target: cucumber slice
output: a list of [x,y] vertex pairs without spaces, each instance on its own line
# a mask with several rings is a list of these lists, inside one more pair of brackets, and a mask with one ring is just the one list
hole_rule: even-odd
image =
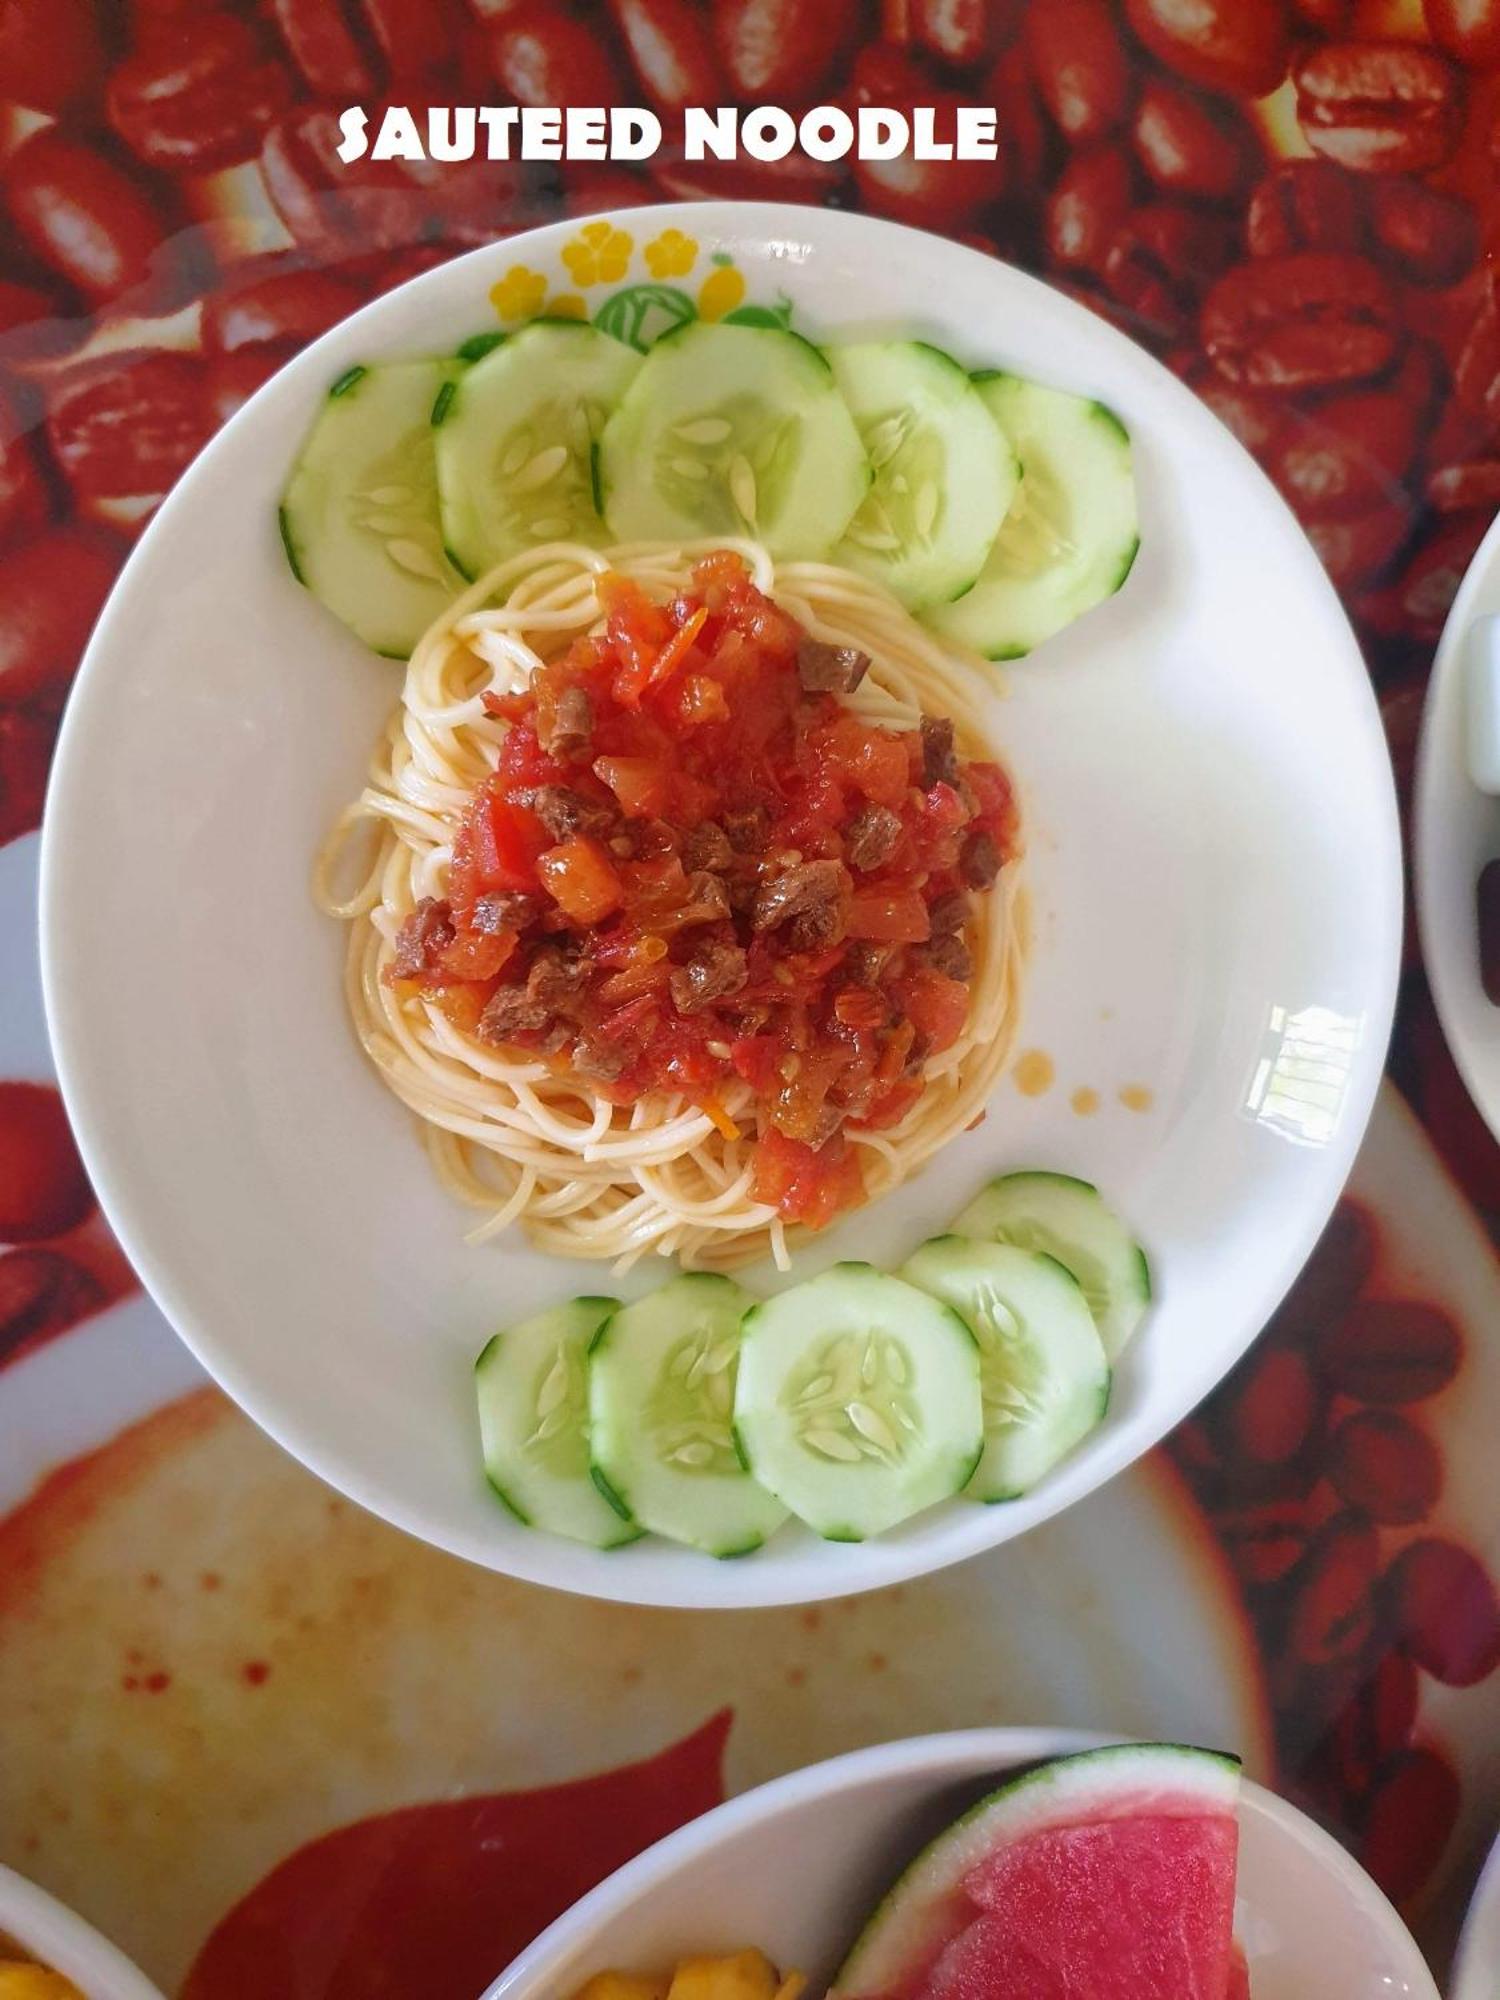
[[973,378],[979,395],[1015,449],[1022,468],[1021,484],[976,584],[963,598],[930,614],[936,630],[995,660],[1022,656],[1121,588],[1139,547],[1137,502],[1128,433],[1115,415],[1100,403],[1003,373],[985,373]]
[[921,341],[859,344],[828,350],[835,379],[855,420],[873,471],[873,483],[836,554],[837,560],[879,582],[911,609],[956,598],[978,579],[1018,487],[1021,472],[1010,446],[959,363]]
[[588,1348],[601,1326],[618,1307],[618,1300],[581,1296],[494,1335],[474,1365],[485,1470],[496,1493],[522,1522],[601,1548],[613,1548],[638,1539],[642,1531],[605,1500],[591,1479],[588,1440]]
[[593,450],[605,421],[642,363],[636,352],[585,323],[559,320],[531,324],[490,351],[463,373],[435,422],[434,435],[443,528],[452,558],[472,577],[535,544],[561,539],[596,545],[606,538],[593,491]]
[[776,556],[817,559],[834,548],[868,489],[871,471],[856,428],[823,354],[799,336],[776,328],[690,323],[657,341],[602,435],[598,464],[602,504],[613,534],[623,541],[697,539],[719,535],[758,538]]
[[736,1449],[732,1428],[741,1319],[753,1299],[722,1274],[690,1273],[672,1280],[646,1298],[616,1312],[599,1330],[591,1350],[589,1395],[593,1476],[598,1487],[621,1511],[663,1536],[725,1557],[748,1553],[761,1545],[786,1519],[786,1510],[748,1476]]
[[1119,1356],[1145,1312],[1153,1292],[1146,1254],[1089,1182],[1042,1170],[1005,1175],[987,1184],[953,1224],[954,1233],[1038,1251],[1056,1259],[1077,1281],[1091,1310],[1107,1357],[1112,1361]]
[[960,1490],[975,1469],[983,1444],[979,1351],[966,1325],[950,1308],[913,1286],[864,1264],[846,1262],[755,1307],[745,1316],[734,1429],[745,1460],[761,1483],[826,1540],[858,1541],[879,1533]]
[[422,634],[464,585],[446,556],[440,527],[430,418],[435,403],[460,370],[453,360],[426,360],[350,369],[333,385],[293,469],[281,502],[280,531],[294,574],[371,648],[395,658],[406,658]]
[[951,1235],[930,1240],[913,1254],[898,1275],[955,1308],[980,1345],[985,1451],[965,1493],[986,1503],[1016,1498],[1028,1491],[1100,1422],[1109,1404],[1110,1368],[1090,1309],[1076,1280],[1059,1262],[1043,1253]]

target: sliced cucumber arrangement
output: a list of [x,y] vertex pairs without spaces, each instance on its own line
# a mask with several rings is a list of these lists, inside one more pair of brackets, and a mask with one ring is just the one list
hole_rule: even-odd
[[535,544],[563,539],[593,545],[608,538],[594,499],[593,453],[607,418],[642,365],[638,353],[581,321],[537,321],[493,348],[460,374],[434,411],[434,439],[443,533],[454,561],[471,577]]
[[993,659],[1021,657],[1118,590],[1130,572],[1139,546],[1137,503],[1129,435],[1115,414],[1098,402],[1000,371],[974,377],[979,395],[1014,448],[1022,469],[1019,488],[978,580],[964,596],[933,614],[934,629]]
[[403,660],[464,584],[445,552],[439,514],[431,422],[434,405],[460,372],[456,361],[426,360],[350,369],[333,384],[289,478],[279,511],[282,538],[294,574],[373,650]]
[[612,534],[620,541],[696,539],[718,535],[758,538],[776,557],[820,558],[836,545],[869,487],[871,467],[826,356],[800,336],[774,328],[689,323],[656,342],[603,432],[597,459],[601,502]]
[[929,344],[911,341],[857,344],[828,350],[835,380],[855,421],[872,470],[872,485],[835,553],[835,559],[875,579],[913,610],[952,599],[970,588],[981,573],[1021,478],[1014,452],[959,363]]
[[742,1319],[754,1300],[727,1276],[694,1272],[673,1279],[648,1297],[617,1312],[598,1329],[590,1354],[589,1393],[592,1463],[595,1483],[621,1514],[662,1535],[718,1556],[743,1555],[759,1547],[787,1518],[784,1506],[748,1475],[737,1450],[733,1430]]
[[734,1424],[741,1452],[757,1479],[813,1530],[830,1540],[857,1541],[882,1532],[965,1486],[983,1446],[979,1351],[968,1328],[953,1310],[908,1284],[859,1263],[844,1263],[765,1302],[746,1314]]
[[1041,1171],[1013,1173],[991,1181],[959,1216],[954,1226],[957,1234],[1042,1252],[1055,1259],[1075,1278],[1091,1310],[1107,1357],[1117,1359],[1146,1311],[1152,1296],[1150,1270],[1144,1251],[1091,1184],[1069,1176]]
[[619,1308],[617,1299],[581,1296],[496,1334],[480,1354],[475,1370],[485,1470],[496,1492],[523,1522],[602,1548],[614,1548],[639,1538],[642,1530],[605,1500],[591,1478],[588,1436],[588,1350],[601,1325]]
[[963,1319],[979,1345],[985,1441],[982,1458],[966,1489],[969,1497],[988,1503],[1016,1498],[1028,1491],[1100,1423],[1108,1407],[1111,1371],[1089,1306],[1073,1275],[1047,1254],[950,1234],[927,1242],[902,1267],[900,1276],[952,1307]]

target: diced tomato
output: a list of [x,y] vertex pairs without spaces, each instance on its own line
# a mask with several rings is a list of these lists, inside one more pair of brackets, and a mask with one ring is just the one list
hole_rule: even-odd
[[620,876],[600,844],[587,835],[577,835],[545,852],[538,859],[537,870],[543,886],[569,918],[584,925],[596,924],[619,907],[624,898]]
[[924,796],[925,814],[930,824],[945,830],[956,828],[967,823],[969,815],[957,791],[945,782],[940,781],[927,790]]
[[904,803],[909,787],[909,756],[904,737],[865,722],[851,712],[842,711],[824,735],[825,763],[836,775],[872,801],[893,808]]
[[900,1123],[921,1097],[924,1088],[919,1078],[902,1080],[875,1100],[866,1114],[854,1121],[863,1129],[879,1130],[888,1129]]
[[423,996],[432,1001],[458,1032],[471,1035],[477,1031],[479,1020],[498,983],[494,979],[476,983],[458,983],[427,990]]
[[630,817],[656,818],[664,815],[670,805],[672,773],[665,763],[655,759],[625,756],[602,756],[594,762],[594,773],[614,794],[622,810]]
[[851,938],[882,943],[915,943],[924,941],[931,935],[928,908],[919,890],[888,891],[875,890],[857,891],[851,898],[847,932]]
[[492,934],[463,931],[439,953],[439,964],[444,972],[460,980],[478,981],[495,978],[515,951],[517,934],[508,930]]
[[932,1054],[949,1048],[958,1037],[968,1016],[970,997],[968,988],[963,982],[951,979],[929,968],[923,968],[912,975],[906,983],[903,996],[908,1017],[918,1031],[929,1039]]
[[489,715],[513,722],[522,722],[529,715],[533,706],[533,696],[530,690],[525,689],[503,694],[487,688],[481,695],[482,706]]
[[722,683],[706,675],[691,674],[685,676],[674,697],[673,712],[685,728],[696,728],[706,723],[727,721],[730,711]]
[[450,880],[450,897],[457,922],[467,925],[480,895],[500,890],[533,891],[537,885],[536,859],[548,844],[548,834],[532,812],[509,803],[488,784],[475,793],[455,838]]
[[700,606],[652,657],[642,650],[616,672],[613,683],[614,698],[627,708],[636,708],[648,692],[665,685],[687,657],[707,619],[707,610]]
[[1000,766],[992,762],[981,760],[967,764],[966,774],[976,799],[978,816],[1005,852],[1013,846],[1017,828],[1017,813],[1013,787],[1008,776]]
[[856,1152],[837,1136],[818,1149],[801,1141],[786,1138],[773,1130],[762,1135],[755,1145],[752,1191],[756,1199],[773,1206],[785,1220],[800,1222],[813,1229],[821,1228],[843,1209],[858,1203],[863,1197],[863,1179]]
[[779,1081],[779,1065],[784,1049],[780,1039],[770,1036],[749,1036],[736,1039],[730,1043],[730,1059],[734,1069],[759,1094],[769,1093]]
[[542,748],[535,730],[524,724],[517,724],[508,730],[501,748],[497,774],[506,789],[530,789],[549,784],[567,784],[571,778],[570,768],[548,755]]

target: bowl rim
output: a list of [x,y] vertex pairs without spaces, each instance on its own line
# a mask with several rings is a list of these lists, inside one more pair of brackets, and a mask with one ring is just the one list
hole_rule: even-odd
[[50,1893],[8,1867],[0,1863],[0,1928],[40,1962],[78,1985],[88,2000],[165,2000],[159,1989],[109,1940]]
[[[809,1800],[927,1770],[935,1788],[992,1773],[997,1777],[1019,1765],[1138,1739],[1113,1733],[1038,1726],[999,1726],[935,1733],[873,1745],[805,1766],[739,1794],[679,1828],[615,1871],[554,1921],[497,1976],[479,2000],[567,2000],[567,1966],[622,1909],[662,1885],[697,1852],[769,1821]],[[1410,1957],[1412,1983],[1407,2000],[1441,2000],[1433,1975],[1404,1921],[1379,1886],[1332,1835],[1279,1795],[1246,1777],[1241,1788],[1280,1831],[1295,1837],[1335,1879],[1379,1917],[1384,1935]]]
[[1500,1977],[1500,1836],[1496,1837],[1481,1869],[1465,1916],[1450,1975],[1450,2000],[1493,2000]]
[[[1375,875],[1381,884],[1370,927],[1371,984],[1355,1067],[1336,1134],[1321,1151],[1330,1168],[1323,1195],[1298,1204],[1301,1221],[1277,1281],[1205,1379],[1194,1377],[1162,1402],[1142,1439],[1123,1445],[1103,1427],[1081,1484],[1054,1478],[1020,1504],[1031,1510],[1021,1526],[1001,1525],[1005,1509],[986,1509],[992,1531],[934,1550],[927,1532],[885,1541],[876,1575],[856,1561],[765,1582],[766,1565],[735,1565],[735,1585],[704,1594],[715,1567],[705,1558],[702,1587],[685,1585],[674,1571],[661,1583],[623,1548],[585,1574],[555,1575],[541,1534],[537,1557],[480,1542],[355,1464],[304,1413],[245,1391],[245,1372],[188,1301],[172,1259],[142,1246],[159,1234],[147,1223],[86,1115],[95,1087],[86,1081],[88,1032],[63,969],[65,834],[54,806],[69,783],[90,681],[102,662],[127,577],[193,501],[222,443],[250,429],[260,397],[290,377],[315,373],[323,351],[418,287],[437,288],[462,268],[480,269],[497,257],[524,258],[536,238],[574,230],[587,218],[565,217],[472,250],[411,278],[321,335],[228,421],[179,481],[133,551],[97,622],[64,713],[42,827],[39,910],[44,1008],[60,1086],[99,1203],[152,1297],[191,1352],[258,1427],[339,1492],[419,1540],[522,1581],[608,1601],[691,1609],[757,1608],[828,1601],[930,1574],[1012,1542],[1088,1498],[1152,1451],[1243,1356],[1304,1266],[1331,1214],[1369,1124],[1383,1072],[1398,992],[1402,925],[1401,850],[1395,790],[1373,690],[1365,683],[1364,746],[1384,763]],[[1098,317],[1042,278],[959,242],[881,218],[801,204],[703,200],[599,210],[598,217],[767,241],[798,231],[889,240],[896,254],[906,238],[939,248],[945,257],[1005,271],[1007,282],[1041,293],[1085,323]],[[1351,626],[1291,511],[1252,457],[1165,364],[1119,329],[1105,323],[1098,336],[1123,349],[1154,383],[1213,425],[1267,501],[1294,530],[1347,638],[1351,668],[1360,658]]]

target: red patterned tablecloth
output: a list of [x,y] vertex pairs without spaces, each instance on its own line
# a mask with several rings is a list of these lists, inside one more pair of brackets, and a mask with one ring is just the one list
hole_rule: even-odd
[[[1500,503],[1500,301],[1488,257],[1500,218],[1500,0],[382,0],[0,0],[0,843],[33,849],[52,741],[83,641],[137,533],[212,432],[299,347],[369,298],[449,255],[561,215],[691,195],[756,196],[851,206],[953,235],[1046,276],[1134,335],[1195,387],[1266,468],[1312,537],[1363,641],[1406,804],[1425,677],[1454,590]],[[1230,1562],[1265,1667],[1281,1781],[1346,1836],[1391,1892],[1419,1910],[1441,1862],[1461,1887],[1475,1847],[1452,1851],[1453,1827],[1500,1818],[1496,1797],[1469,1798],[1433,1713],[1500,1665],[1494,1513],[1444,1514],[1447,1445],[1431,1411],[1493,1325],[1466,1325],[1386,1257],[1378,1215],[1350,1199],[1273,1328],[1168,1448]],[[92,1206],[56,1097],[31,1061],[0,1087],[0,1406],[25,1362],[129,1293],[134,1282]],[[382,103],[654,104],[668,139],[647,167],[336,163],[337,109]],[[940,128],[964,102],[999,108],[998,161],[685,164],[671,138],[684,105],[735,102],[933,104]],[[1481,1220],[1500,1222],[1500,1158],[1445,1053],[1411,934],[1391,1074]],[[295,1991],[360,2000],[377,1974],[348,1966]],[[702,1802],[645,1788],[639,1839]],[[243,1991],[227,1946],[189,1988],[203,1998]],[[537,1894],[538,1917],[614,1856],[603,1850]],[[0,981],[32,979],[32,941],[0,936]],[[35,1830],[0,1820],[0,1854],[26,1867]],[[291,1924],[268,1883],[258,1937]]]

